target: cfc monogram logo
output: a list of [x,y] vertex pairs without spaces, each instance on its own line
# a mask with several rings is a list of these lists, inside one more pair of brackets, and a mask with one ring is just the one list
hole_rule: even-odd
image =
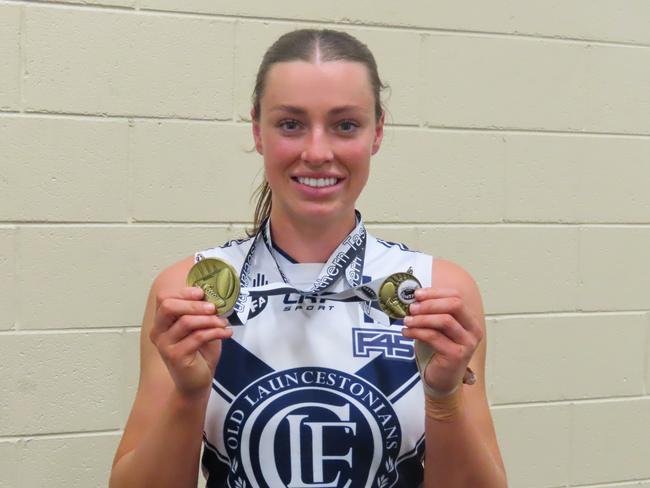
[[302,488],[356,488],[376,486],[376,480],[380,480],[382,486],[390,486],[397,476],[394,466],[400,447],[401,432],[396,416],[389,401],[373,386],[358,377],[327,368],[298,368],[273,373],[252,384],[235,399],[226,417],[224,428],[224,441],[231,463],[230,486],[246,486]]

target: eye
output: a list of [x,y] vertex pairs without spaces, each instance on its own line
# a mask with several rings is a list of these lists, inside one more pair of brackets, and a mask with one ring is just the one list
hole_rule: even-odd
[[359,124],[351,120],[342,120],[338,125],[338,126],[341,131],[341,132],[349,134],[349,133],[353,133],[359,126]]
[[279,122],[278,126],[286,132],[295,132],[300,128],[300,124],[297,120],[293,119],[286,119]]

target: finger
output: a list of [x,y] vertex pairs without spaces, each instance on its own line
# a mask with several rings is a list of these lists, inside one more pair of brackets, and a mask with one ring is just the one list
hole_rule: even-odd
[[458,296],[449,296],[451,297],[437,298],[432,298],[410,304],[409,309],[409,315],[425,314],[456,313],[462,309],[463,305],[462,299]]
[[158,344],[161,348],[167,345],[173,345],[192,333],[197,330],[215,328],[225,328],[227,325],[227,320],[215,315],[183,315],[164,333],[160,335]]
[[204,293],[202,289],[198,287],[184,287],[180,289],[166,290],[161,291],[155,296],[156,306],[157,310],[165,300],[172,299],[201,300],[203,299]]
[[166,298],[160,305],[156,311],[156,318],[155,322],[157,326],[165,330],[172,326],[178,318],[184,315],[208,315],[216,313],[214,304],[208,302],[193,300],[188,300],[176,298]]
[[416,300],[419,301],[436,298],[457,297],[461,297],[459,290],[454,288],[438,288],[427,287],[416,289],[414,293]]
[[[479,322],[469,312],[461,295],[456,289],[444,289],[422,288],[415,291],[417,301],[409,306],[409,313],[413,314],[426,313],[447,313],[453,315],[461,325],[464,328],[474,335],[480,337],[482,333]],[[421,291],[418,299],[418,293]]]
[[469,354],[466,347],[454,342],[440,332],[434,329],[412,328],[405,328],[401,331],[405,337],[420,340],[430,345],[434,352],[453,360],[458,361],[466,360]]
[[232,335],[232,329],[218,328],[212,328],[206,329],[197,330],[192,333],[179,342],[170,347],[169,353],[169,357],[176,360],[179,360],[185,357],[192,356],[203,346],[213,341],[227,339]]
[[474,343],[472,336],[452,315],[446,314],[429,314],[425,315],[405,316],[404,323],[407,328],[412,328],[433,329],[443,334],[456,343],[468,346],[472,346]]

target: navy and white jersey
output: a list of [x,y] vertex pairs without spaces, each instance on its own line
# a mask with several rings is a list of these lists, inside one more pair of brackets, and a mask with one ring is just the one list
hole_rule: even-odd
[[[254,299],[245,325],[233,327],[233,338],[224,341],[205,418],[202,466],[208,487],[253,488],[314,488],[318,487],[359,488],[418,487],[423,481],[424,431],[424,395],[414,358],[413,340],[402,337],[402,321],[387,325],[379,324],[365,314],[362,304],[328,300],[324,298],[289,293]],[[404,245],[386,242],[367,235],[362,274],[363,284],[410,268],[425,288],[431,285],[432,256],[408,250]],[[308,289],[323,268],[323,264],[298,264],[278,249],[258,246],[252,254],[250,270],[251,287],[282,281],[278,265],[290,283],[300,289]],[[197,259],[213,257],[224,259],[240,271],[254,239],[228,242],[225,246],[197,252]],[[333,292],[350,288],[343,278],[333,286]]]

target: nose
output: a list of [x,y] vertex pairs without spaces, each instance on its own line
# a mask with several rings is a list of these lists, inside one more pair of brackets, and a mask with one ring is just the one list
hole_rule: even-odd
[[333,153],[330,140],[326,132],[320,129],[316,129],[311,132],[310,135],[306,140],[305,146],[301,155],[301,159],[307,163],[320,164],[333,160]]

